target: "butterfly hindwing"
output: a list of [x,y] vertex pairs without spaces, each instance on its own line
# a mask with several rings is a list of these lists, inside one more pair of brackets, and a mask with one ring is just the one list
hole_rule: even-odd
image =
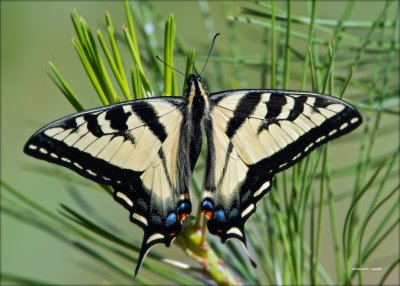
[[182,98],[161,97],[134,101],[98,108],[73,115],[56,121],[44,127],[34,134],[25,145],[24,151],[31,156],[65,166],[86,177],[99,183],[111,185],[114,190],[113,198],[123,205],[130,213],[130,220],[140,226],[144,232],[143,243],[136,270],[136,274],[148,250],[157,243],[163,243],[168,246],[181,229],[181,221],[191,212],[191,206],[189,198],[189,170],[180,166],[190,166],[190,162],[186,162],[187,157],[178,155],[183,151],[180,136],[184,115],[182,111],[183,102]]
[[354,108],[339,99],[320,94],[291,91],[269,90],[236,90],[210,94],[210,118],[207,129],[208,134],[209,158],[206,173],[206,182],[202,205],[203,213],[209,217],[208,226],[210,232],[219,236],[223,242],[232,238],[237,239],[246,245],[244,226],[247,220],[256,209],[256,203],[270,190],[274,175],[290,167],[303,158],[317,147],[326,142],[349,132],[361,124],[362,118]]

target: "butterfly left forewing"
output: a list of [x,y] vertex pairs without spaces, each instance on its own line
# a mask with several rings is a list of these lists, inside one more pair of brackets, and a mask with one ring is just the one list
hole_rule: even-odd
[[146,254],[151,247],[158,243],[163,243],[168,246],[181,230],[181,221],[191,212],[191,206],[189,198],[189,189],[190,163],[185,161],[187,157],[178,155],[186,150],[180,150],[181,130],[184,116],[182,110],[183,102],[181,98],[173,98],[161,97],[127,102],[95,109],[72,115],[49,124],[34,134],[27,142],[24,150],[28,155],[67,167],[84,176],[96,182],[110,185],[114,188],[113,198],[121,204],[130,212],[130,220],[140,226],[144,232],[143,242],[136,270],[136,274]]
[[246,245],[246,240],[244,230],[244,226],[247,220],[256,209],[256,203],[270,190],[273,178],[275,174],[288,168],[303,158],[321,144],[347,133],[356,128],[362,121],[361,117],[356,110],[344,102],[335,98],[319,94],[290,91],[268,90],[240,90],[210,94],[210,120],[208,124],[209,158],[206,173],[206,182],[202,205],[203,213],[209,217],[208,227],[211,233],[219,235],[223,242],[234,237]]

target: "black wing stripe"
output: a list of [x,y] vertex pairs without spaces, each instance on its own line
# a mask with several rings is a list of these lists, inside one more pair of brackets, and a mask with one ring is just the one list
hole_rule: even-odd
[[[97,121],[98,116],[97,114],[93,114],[87,113],[89,114],[84,115],[84,119],[87,123],[87,127],[88,129],[94,136],[99,137],[103,136],[104,134],[104,133],[100,125],[99,124],[98,119]],[[68,128],[70,128],[69,126]]]
[[220,186],[222,183],[226,175],[228,164],[232,158],[231,159],[231,154],[233,150],[233,146],[232,142],[229,142],[228,149],[226,151],[225,159],[224,161],[225,163],[222,170],[222,173],[218,182],[217,181],[217,186]]
[[247,118],[247,117],[251,115],[259,103],[261,99],[261,94],[259,93],[255,93],[249,92],[241,98],[235,110],[235,114],[229,121],[227,127],[226,134],[227,134],[229,138],[233,137],[236,132],[236,131],[243,123]]
[[105,118],[106,119],[110,121],[110,127],[115,130],[116,130],[120,133],[122,133],[128,130],[128,126],[126,122],[131,114],[131,112],[125,112],[122,106],[119,106],[121,107],[111,109],[106,113]]
[[295,100],[294,106],[292,110],[290,112],[288,118],[288,120],[293,121],[302,113],[304,109],[304,105],[307,99],[305,96],[301,96]]
[[272,94],[271,94],[269,99],[267,103],[266,102],[267,107],[267,111],[266,118],[275,118],[279,116],[282,112],[282,108],[284,107],[287,102],[287,97],[284,95],[278,93],[274,93]]
[[156,111],[150,103],[142,102],[142,103],[146,108],[141,107],[137,108],[133,107],[133,110],[140,118],[150,129],[157,138],[162,142],[166,139],[167,135],[165,128],[156,118],[159,116]]
[[[158,153],[160,159],[162,163],[163,167],[164,174],[167,179],[169,187],[172,189],[174,188],[174,185],[172,181],[171,176],[169,172],[166,160],[166,157],[164,153],[163,148],[160,148],[159,152]],[[172,194],[175,195],[175,194],[176,193]]]

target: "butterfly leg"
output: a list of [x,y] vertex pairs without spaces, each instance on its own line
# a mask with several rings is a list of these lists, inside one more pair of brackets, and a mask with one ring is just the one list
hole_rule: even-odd
[[200,230],[201,231],[200,248],[205,248],[206,241],[207,229],[207,223],[208,219],[203,216],[202,221],[203,219],[203,223]]

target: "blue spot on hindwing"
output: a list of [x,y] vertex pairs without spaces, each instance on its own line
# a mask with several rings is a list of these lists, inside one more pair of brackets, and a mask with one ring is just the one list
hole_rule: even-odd
[[223,210],[218,210],[214,212],[214,219],[221,222],[225,222],[225,214]]
[[202,209],[206,211],[213,211],[214,208],[212,203],[209,199],[205,199],[202,204]]
[[170,226],[174,224],[175,224],[176,220],[176,215],[175,213],[171,213],[167,216],[166,221],[166,226]]
[[178,205],[177,209],[177,213],[180,214],[182,214],[190,212],[190,208],[188,203],[186,202],[182,202]]

